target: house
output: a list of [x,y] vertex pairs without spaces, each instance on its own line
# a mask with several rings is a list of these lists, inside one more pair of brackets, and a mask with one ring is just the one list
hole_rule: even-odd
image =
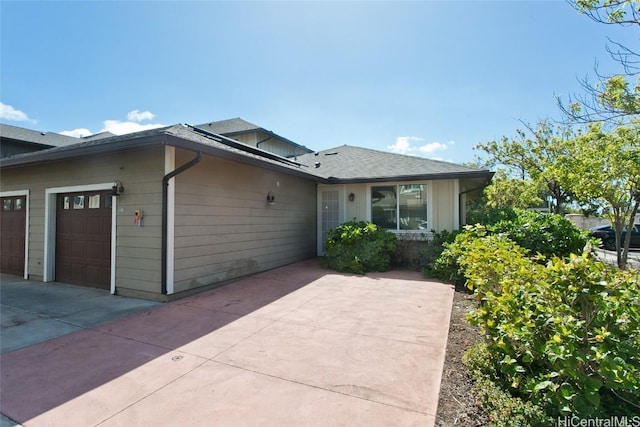
[[[0,124],[0,158],[8,157],[17,154],[38,151],[50,148],[74,144],[81,142],[78,138],[67,136],[52,132],[41,132],[4,124]],[[115,136],[109,132],[103,132],[80,139],[86,141]]]
[[120,136],[88,139],[0,159],[2,245],[0,249],[2,271],[45,282],[58,281],[105,288],[116,294],[159,300],[179,298],[218,283],[320,255],[327,230],[349,219],[370,220],[399,233],[427,233],[431,230],[454,229],[464,222],[465,198],[483,188],[491,180],[492,172],[448,163],[348,146],[316,152],[241,119],[234,119],[197,126],[177,125]]

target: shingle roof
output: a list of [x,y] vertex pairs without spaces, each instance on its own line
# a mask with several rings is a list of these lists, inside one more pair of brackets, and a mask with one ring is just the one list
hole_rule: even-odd
[[245,144],[186,125],[175,125],[125,135],[86,140],[68,137],[76,143],[0,159],[0,167],[9,167],[36,164],[70,158],[97,155],[118,151],[156,145],[168,145],[187,149],[272,169],[276,169],[321,182],[336,183],[425,180],[460,178],[479,178],[488,179],[494,174],[490,171],[446,162],[385,152],[347,145],[300,156],[294,161]]
[[42,132],[23,128],[5,124],[0,124],[0,137],[19,141],[55,147],[79,143],[80,139],[51,132]]
[[195,126],[216,134],[223,135],[248,132],[251,131],[262,130],[261,127],[244,120],[238,117],[231,119],[213,122],[209,122]]
[[419,179],[429,179],[491,177],[493,173],[489,171],[447,162],[405,155],[346,145],[297,157],[297,161],[309,167],[310,172],[334,182],[362,182]]
[[165,145],[179,147],[194,151],[201,151],[202,153],[230,159],[263,167],[283,171],[309,179],[318,180],[322,179],[308,172],[306,167],[292,160],[230,139],[226,137],[199,131],[188,125],[175,125],[167,127],[153,129],[130,134],[81,142],[71,145],[51,148],[29,153],[24,153],[0,159],[0,167],[5,168],[26,165],[31,165],[70,158],[100,155],[112,152],[134,149],[150,146]]
[[273,132],[240,118],[231,119],[220,121],[204,123],[196,126],[197,127],[216,134],[230,137],[241,134],[253,132],[261,132],[285,142],[295,147],[301,148],[306,152],[311,152],[313,151],[304,146],[292,141]]

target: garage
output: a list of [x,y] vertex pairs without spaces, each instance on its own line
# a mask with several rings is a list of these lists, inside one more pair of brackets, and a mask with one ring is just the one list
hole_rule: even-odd
[[56,252],[55,271],[56,281],[105,289],[110,289],[111,259],[112,198],[109,191],[89,191],[83,192],[58,194],[57,198],[56,219]]
[[3,273],[13,274],[23,276],[25,267],[25,238],[26,216],[26,196],[14,196],[12,197],[2,197],[0,201],[2,208],[0,212],[0,271]]

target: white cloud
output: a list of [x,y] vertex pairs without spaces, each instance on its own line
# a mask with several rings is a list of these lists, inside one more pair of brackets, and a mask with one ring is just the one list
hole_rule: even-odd
[[396,142],[394,144],[387,146],[387,149],[394,153],[403,154],[411,154],[416,151],[416,148],[412,146],[412,142],[416,142],[423,141],[423,139],[418,137],[408,136],[404,136],[396,138]]
[[[165,127],[166,125],[158,123],[141,124],[140,121],[153,119],[155,115],[148,111],[141,112],[138,110],[133,110],[127,114],[127,121],[113,120],[104,120],[102,129],[98,132],[110,132],[116,135],[122,135],[156,128]],[[58,132],[64,135],[75,137],[85,137],[94,134],[89,129],[83,128],[79,128],[60,132]]]
[[23,121],[36,122],[29,118],[26,113],[16,109],[12,106],[0,102],[0,118],[12,121]]
[[418,150],[422,153],[424,153],[428,155],[433,154],[440,151],[444,151],[448,148],[448,144],[446,144],[438,142],[432,142],[425,145],[418,147]]
[[60,134],[73,137],[80,138],[88,136],[92,134],[91,131],[85,128],[77,128],[79,129],[74,129],[72,130],[59,132]]
[[162,124],[142,124],[130,121],[124,122],[116,120],[104,120],[104,126],[100,132],[104,132],[107,131],[117,135],[121,135],[131,133],[152,129],[166,126]]
[[441,158],[435,156],[435,153],[446,151],[451,146],[455,144],[454,140],[446,143],[442,143],[436,141],[421,145],[420,144],[424,139],[420,137],[409,136],[397,137],[394,144],[387,146],[388,150],[394,153],[409,155],[418,155],[427,157],[438,160]]
[[139,122],[147,120],[151,120],[155,118],[155,114],[151,113],[152,112],[146,111],[142,112],[138,110],[134,110],[130,112],[129,112],[127,116],[128,121],[135,122]]

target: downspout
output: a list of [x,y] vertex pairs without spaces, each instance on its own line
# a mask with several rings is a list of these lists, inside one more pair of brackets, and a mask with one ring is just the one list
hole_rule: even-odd
[[260,148],[260,144],[261,144],[271,139],[273,137],[269,136],[266,138],[261,140],[256,143],[256,148]]
[[162,183],[162,240],[161,283],[162,287],[160,292],[164,295],[167,295],[167,261],[168,239],[168,184],[170,179],[199,163],[202,156],[201,151],[197,151],[195,158],[169,173],[163,176]]

